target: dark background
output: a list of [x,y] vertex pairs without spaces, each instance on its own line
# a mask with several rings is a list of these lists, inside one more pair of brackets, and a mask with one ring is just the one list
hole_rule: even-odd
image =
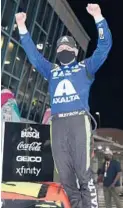
[[97,3],[100,5],[103,15],[106,19],[109,25],[110,29],[112,33],[113,41],[113,46],[111,51],[107,60],[101,68],[96,75],[96,79],[92,87],[90,95],[90,103],[91,111],[94,117],[98,120],[97,115],[96,117],[95,112],[100,112],[101,127],[116,128],[123,129],[123,68],[122,66],[123,52],[123,0],[98,0],[97,1],[91,0],[67,0],[77,17],[84,27],[91,39],[87,54],[87,58],[91,55],[96,46],[97,40],[97,33],[95,24],[93,18],[87,13],[86,9],[87,3]]

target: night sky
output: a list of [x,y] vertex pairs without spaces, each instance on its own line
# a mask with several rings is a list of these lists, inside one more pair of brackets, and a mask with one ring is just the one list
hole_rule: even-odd
[[[86,7],[87,3],[98,3],[101,7],[103,16],[105,17],[109,25],[113,38],[113,46],[111,51],[107,60],[96,74],[96,79],[92,87],[90,95],[90,105],[92,114],[95,115],[95,112],[100,112],[101,126],[102,128],[106,127],[107,128],[116,128],[123,129],[123,67],[122,63],[123,59],[123,6],[123,0],[100,0],[95,1],[83,0],[68,0],[74,12],[84,27],[91,39],[87,54],[87,58],[91,55],[96,46],[97,40],[97,33],[94,21],[92,17],[86,12]],[[98,120],[98,116],[94,116]]]

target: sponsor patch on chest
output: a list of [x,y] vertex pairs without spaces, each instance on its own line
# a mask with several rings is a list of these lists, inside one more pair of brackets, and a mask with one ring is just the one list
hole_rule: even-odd
[[57,87],[56,87],[53,99],[53,104],[63,103],[67,103],[72,102],[76,100],[80,100],[80,98],[75,89],[73,85],[69,80],[66,79],[62,80],[62,81],[58,83]]

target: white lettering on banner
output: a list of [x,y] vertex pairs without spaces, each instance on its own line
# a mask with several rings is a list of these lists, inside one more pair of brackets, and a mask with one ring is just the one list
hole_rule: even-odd
[[53,104],[61,103],[65,103],[72,102],[76,100],[79,100],[80,99],[72,84],[69,80],[65,79],[60,82],[59,83],[55,91],[55,92],[53,100]]
[[43,160],[42,159],[41,157],[27,156],[17,156],[16,159],[17,162],[35,162],[39,163]]
[[21,131],[21,138],[25,138],[24,137],[28,138],[32,138],[39,139],[40,138],[39,133],[36,129],[34,129],[31,127],[27,128],[29,129],[25,129]]
[[42,143],[40,142],[33,142],[29,144],[28,143],[24,143],[24,141],[22,141],[18,144],[17,149],[19,151],[23,151],[21,150],[26,151],[41,151],[41,147]]
[[41,170],[41,168],[39,169],[34,167],[32,168],[25,168],[25,166],[20,167],[22,168],[16,168],[16,174],[20,174],[18,175],[22,176],[26,174],[29,174],[38,176]]
[[39,133],[33,132],[21,132],[21,138],[25,137],[30,138],[39,138]]
[[96,189],[94,184],[93,179],[91,179],[88,184],[88,186],[91,196],[91,208],[98,208],[97,194]]

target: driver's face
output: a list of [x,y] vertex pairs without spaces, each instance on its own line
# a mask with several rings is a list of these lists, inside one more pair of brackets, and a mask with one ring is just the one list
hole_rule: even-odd
[[60,45],[57,50],[57,54],[58,53],[64,50],[73,51],[75,50],[71,47],[67,45]]

